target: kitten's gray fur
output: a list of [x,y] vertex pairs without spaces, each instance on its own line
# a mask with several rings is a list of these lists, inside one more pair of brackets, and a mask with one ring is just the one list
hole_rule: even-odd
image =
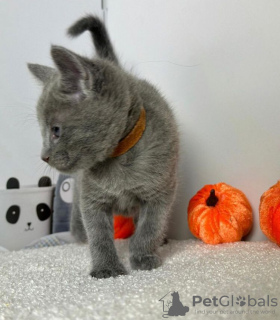
[[[72,174],[75,178],[75,191],[71,227],[71,231],[78,240],[83,241],[88,239],[92,260],[92,277],[104,278],[126,274],[126,270],[117,257],[113,236],[113,212],[125,215],[133,215],[138,222],[136,230],[130,241],[130,262],[133,269],[149,270],[160,266],[161,260],[156,252],[165,235],[168,218],[174,198],[176,187],[176,174],[178,158],[178,136],[177,127],[172,111],[160,93],[149,83],[133,76],[120,67],[103,23],[96,17],[89,16],[79,20],[68,31],[73,37],[87,30],[91,31],[99,58],[91,59],[82,57],[62,47],[52,46],[51,54],[57,69],[29,63],[29,70],[45,85],[37,106],[37,114],[43,138],[42,158],[49,158],[49,164],[64,173]],[[143,135],[137,144],[123,155],[114,158],[110,157],[120,140],[131,131],[139,117],[142,105],[146,111],[146,128]],[[51,131],[54,126],[61,128],[60,138],[56,138]]]

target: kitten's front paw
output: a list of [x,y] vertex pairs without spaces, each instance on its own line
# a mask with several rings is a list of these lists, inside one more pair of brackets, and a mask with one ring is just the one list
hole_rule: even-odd
[[116,277],[120,275],[126,275],[127,273],[127,272],[123,266],[115,266],[117,267],[105,268],[97,268],[92,270],[90,274],[93,277],[101,279],[101,278],[105,278]]
[[161,258],[157,255],[153,255],[135,256],[135,255],[130,257],[130,262],[132,269],[141,270],[151,270],[158,267],[162,264]]

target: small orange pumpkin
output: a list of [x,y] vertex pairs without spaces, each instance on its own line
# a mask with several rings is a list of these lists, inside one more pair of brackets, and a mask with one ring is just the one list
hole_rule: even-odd
[[216,244],[230,242],[240,241],[242,237],[249,233],[251,229],[253,220],[252,209],[250,204],[243,192],[231,186],[224,183],[220,183],[212,185],[206,185],[190,200],[188,208],[188,222],[190,230],[194,236],[209,244]]
[[276,243],[280,246],[280,181],[279,181],[265,192],[263,194],[260,199],[259,212],[260,227],[263,232],[271,241]]
[[114,218],[114,239],[124,239],[129,237],[134,233],[135,229],[134,223],[132,217],[126,217],[119,215],[115,215]]

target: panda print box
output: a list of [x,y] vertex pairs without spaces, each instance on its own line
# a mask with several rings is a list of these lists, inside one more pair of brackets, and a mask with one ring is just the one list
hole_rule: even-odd
[[42,177],[39,181],[38,187],[34,186],[20,188],[19,181],[15,178],[10,178],[7,183],[7,190],[0,190],[0,201],[1,205],[0,220],[0,246],[10,250],[17,250],[22,248],[34,241],[46,235],[50,234],[53,193],[54,189],[51,185],[51,180],[47,177]]

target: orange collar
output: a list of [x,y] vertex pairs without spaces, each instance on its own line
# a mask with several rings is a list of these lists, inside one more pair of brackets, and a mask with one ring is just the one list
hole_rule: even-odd
[[146,112],[144,108],[142,107],[141,111],[140,116],[134,127],[130,133],[120,141],[111,156],[111,158],[116,157],[122,155],[132,148],[139,141],[142,136],[146,126]]

